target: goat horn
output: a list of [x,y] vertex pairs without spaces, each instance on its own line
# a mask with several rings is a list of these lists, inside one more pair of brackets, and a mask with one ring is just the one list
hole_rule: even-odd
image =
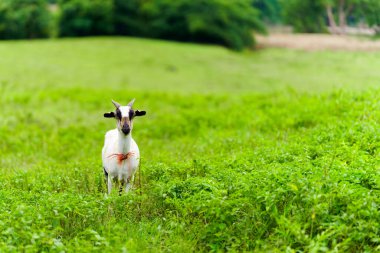
[[116,108],[119,108],[120,106],[120,104],[113,100],[112,101],[112,102]]
[[135,101],[135,98],[131,100],[128,104],[128,106],[132,107]]

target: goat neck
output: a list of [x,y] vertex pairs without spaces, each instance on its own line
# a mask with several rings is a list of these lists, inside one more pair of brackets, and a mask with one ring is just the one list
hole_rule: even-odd
[[127,135],[125,135],[121,133],[118,131],[118,153],[123,154],[128,154],[126,153],[130,152],[131,147],[132,137],[131,132]]

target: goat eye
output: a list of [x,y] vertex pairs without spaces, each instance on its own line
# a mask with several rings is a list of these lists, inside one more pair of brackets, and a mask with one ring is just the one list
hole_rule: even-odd
[[116,112],[116,115],[119,120],[120,118],[121,120],[121,113],[118,109]]
[[130,110],[129,113],[129,119],[132,119],[133,118],[135,113],[134,114],[134,110]]

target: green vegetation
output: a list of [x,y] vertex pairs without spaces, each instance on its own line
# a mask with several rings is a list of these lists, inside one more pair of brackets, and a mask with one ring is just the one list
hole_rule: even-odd
[[12,85],[21,90],[34,91],[36,87],[44,89],[73,87],[83,89],[102,89],[106,88],[181,93],[207,93],[282,92],[287,89],[305,92],[314,92],[329,91],[347,87],[357,90],[377,86],[380,79],[379,64],[379,54],[375,52],[303,52],[288,50],[273,49],[264,51],[236,53],[221,47],[159,41],[120,37],[111,39],[107,38],[70,39],[10,42],[0,42],[0,81],[7,85]]
[[23,39],[44,38],[49,36],[50,20],[51,17],[45,0],[31,0],[27,1],[21,0],[2,0],[0,3],[0,39]]
[[[252,47],[254,44],[252,33],[254,30],[262,32],[265,30],[258,18],[258,14],[248,1],[234,0],[235,1],[225,0],[202,0],[194,1],[180,0],[175,2],[168,0],[164,1],[160,0],[155,0],[142,6],[147,17],[150,29],[147,30],[146,36],[165,39],[171,39],[181,41],[189,41],[205,43],[219,44],[231,48],[239,50],[248,47]],[[161,11],[163,9],[167,10],[164,15]]]
[[322,0],[318,1],[312,0],[283,0],[283,10],[285,22],[289,24],[294,28],[295,32],[318,33],[326,31],[325,12],[325,7]]
[[260,19],[264,21],[266,23],[273,24],[277,24],[281,23],[282,19],[281,10],[281,6],[279,0],[253,0],[253,6],[259,10],[260,10]]
[[68,36],[78,36],[101,35],[113,34],[113,19],[112,14],[113,8],[113,4],[112,0],[61,0],[60,3],[59,28],[59,35],[63,37]]
[[170,0],[80,0],[2,0],[0,4],[0,39],[29,39],[51,37],[74,37],[108,35],[129,35],[141,37],[165,39],[170,40],[222,45],[235,50],[254,47],[254,42],[253,31],[265,33],[265,28],[259,17],[259,12],[252,4],[251,0],[197,0],[193,1],[183,0],[174,1]]
[[194,1],[182,0],[152,0],[146,1],[134,0],[130,1],[120,0],[95,1],[91,0],[60,0],[61,14],[59,24],[60,36],[80,36],[113,34],[126,35],[182,41],[187,41],[222,45],[237,50],[253,46],[254,42],[252,32],[255,30],[264,33],[265,29],[258,18],[259,14],[247,0],[198,0]]
[[[51,41],[15,42],[0,42],[0,117],[0,170],[0,251],[46,251],[153,252],[162,251],[187,252],[236,250],[241,251],[330,251],[353,252],[378,250],[380,234],[379,196],[379,92],[368,87],[378,84],[379,53],[300,52],[283,50],[236,53],[220,47],[202,46],[123,38],[92,38]],[[106,197],[100,157],[104,133],[115,126],[113,121],[102,117],[103,113],[112,109],[111,98],[126,103],[131,97],[136,97],[136,108],[147,110],[147,117],[136,119],[133,134],[142,152],[141,187],[136,183],[136,189],[127,195]],[[338,91],[336,87],[344,87],[346,91]]]
[[[347,25],[356,26],[364,22],[365,22],[378,33],[380,22],[379,16],[380,10],[380,2],[377,0],[280,0],[281,5],[274,5],[273,3],[268,6],[273,7],[271,12],[265,11],[270,15],[277,13],[272,10],[280,8],[283,10],[284,21],[294,27],[296,32],[324,32],[328,25],[332,34],[345,34]],[[261,5],[260,8],[264,11],[269,8],[265,5]],[[259,2],[262,0],[254,0]]]
[[363,17],[371,27],[375,27],[374,28],[378,37],[380,33],[380,2],[375,0],[362,0],[365,4],[361,6],[358,11],[358,16]]

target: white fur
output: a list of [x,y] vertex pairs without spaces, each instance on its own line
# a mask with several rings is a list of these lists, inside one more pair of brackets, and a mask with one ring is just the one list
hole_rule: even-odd
[[[133,177],[138,167],[139,163],[140,155],[138,147],[136,143],[132,137],[131,132],[127,135],[122,134],[118,129],[114,129],[107,132],[105,136],[105,141],[104,146],[102,150],[102,156],[103,166],[105,170],[108,174],[108,179],[107,183],[108,187],[108,194],[110,194],[112,189],[112,181],[116,180],[122,183],[122,186],[125,182],[125,191],[129,192],[127,191],[132,187]],[[115,154],[126,154],[129,152],[133,152],[133,155],[126,160],[123,160],[121,164],[119,164],[117,157],[113,156]]]
[[119,109],[122,115],[122,117],[129,117],[129,110],[132,108],[129,106],[120,106]]

